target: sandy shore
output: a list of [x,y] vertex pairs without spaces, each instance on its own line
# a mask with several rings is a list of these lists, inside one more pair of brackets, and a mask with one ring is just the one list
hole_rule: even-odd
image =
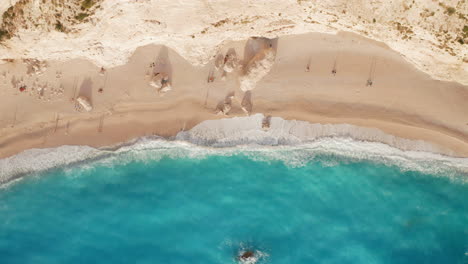
[[[110,145],[146,135],[175,136],[180,130],[187,130],[204,120],[226,118],[224,114],[215,113],[226,105],[231,108],[227,116],[246,116],[244,108],[252,114],[256,113],[323,124],[349,124],[370,128],[377,128],[386,133],[402,138],[425,141],[437,146],[438,152],[451,156],[468,157],[468,88],[458,83],[438,81],[419,71],[383,44],[348,33],[333,35],[312,33],[271,40],[259,39],[227,43],[220,49],[220,54],[235,53],[241,66],[232,72],[223,73],[215,67],[216,57],[205,67],[193,66],[172,50],[162,46],[147,46],[138,49],[126,65],[106,69],[101,75],[99,67],[85,60],[49,61],[44,66],[32,61],[13,61],[0,66],[0,94],[2,102],[0,106],[0,158],[8,157],[28,148],[43,148],[64,145],[88,145],[96,147]],[[172,90],[162,93],[149,84],[153,71],[168,73]],[[75,109],[76,98],[81,95],[88,97],[94,106],[92,112],[80,112]],[[270,64],[261,59],[266,49],[272,52],[274,61]],[[27,89],[22,92],[18,89],[24,84]],[[215,81],[208,81],[212,72]],[[369,79],[373,85],[366,85]]]

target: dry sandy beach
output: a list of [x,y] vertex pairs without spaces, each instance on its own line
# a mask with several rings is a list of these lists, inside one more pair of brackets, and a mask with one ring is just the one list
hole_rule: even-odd
[[[286,36],[272,39],[258,38],[226,42],[206,66],[194,66],[168,47],[153,45],[138,48],[125,65],[102,69],[100,65],[81,59],[63,61],[11,60],[0,66],[0,158],[8,157],[26,149],[54,147],[62,145],[88,145],[96,147],[111,145],[145,135],[175,136],[180,131],[190,129],[204,120],[209,120],[260,113],[264,115],[324,124],[350,124],[362,127],[374,128],[401,138],[424,141],[434,145],[434,152],[460,157],[468,157],[468,88],[462,84],[437,80],[418,70],[385,44],[350,33],[335,34],[314,33]],[[77,108],[77,98],[81,96],[88,99],[93,108],[90,112]],[[158,85],[165,74],[169,86],[163,89],[150,85],[153,78]],[[374,135],[365,135],[368,141],[383,141]]]

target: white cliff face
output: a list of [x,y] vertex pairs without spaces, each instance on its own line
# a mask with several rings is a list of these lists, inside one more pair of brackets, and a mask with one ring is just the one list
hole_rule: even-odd
[[0,14],[4,14],[2,13],[4,12],[10,7],[18,2],[20,0],[2,0],[4,1],[0,1]]
[[[398,0],[394,1],[348,0],[301,1],[293,0],[237,0],[104,0],[94,14],[81,23],[72,26],[67,33],[58,32],[48,27],[21,27],[13,38],[4,42],[0,49],[0,58],[20,58],[31,57],[41,59],[54,59],[63,60],[75,58],[86,58],[98,65],[108,67],[124,64],[137,47],[149,44],[163,44],[175,50],[194,65],[205,64],[214,56],[222,42],[230,40],[243,40],[253,36],[262,36],[270,38],[286,35],[313,32],[336,33],[340,31],[349,31],[384,42],[397,51],[417,67],[438,79],[456,81],[468,85],[468,46],[459,43],[461,39],[468,43],[467,34],[462,31],[467,22],[468,2],[455,0],[437,1],[420,1]],[[4,10],[16,1],[2,0],[0,4],[0,10]],[[42,8],[47,8],[47,4],[41,4]]]

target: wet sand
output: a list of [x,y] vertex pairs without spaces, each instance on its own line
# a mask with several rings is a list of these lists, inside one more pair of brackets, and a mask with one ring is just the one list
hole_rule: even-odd
[[[96,147],[111,145],[145,135],[173,136],[182,130],[187,130],[204,120],[226,118],[223,114],[216,113],[216,109],[225,104],[227,96],[233,95],[227,117],[246,115],[243,106],[254,113],[325,124],[351,124],[364,127],[372,127],[402,138],[423,140],[438,146],[444,154],[468,158],[468,88],[458,83],[438,81],[419,71],[383,44],[347,33],[332,35],[312,33],[304,35],[282,37],[276,40],[259,39],[225,44],[220,51],[223,55],[230,49],[240,60],[239,65],[249,65],[249,59],[258,55],[258,47],[271,44],[275,57],[271,70],[249,92],[241,91],[240,75],[245,74],[245,68],[224,74],[215,68],[215,58],[205,67],[194,67],[173,51],[163,46],[147,46],[138,49],[126,65],[104,70],[104,74],[100,74],[100,67],[84,60],[75,60],[64,62],[48,61],[46,69],[42,74],[28,73],[28,65],[23,61],[15,61],[0,65],[0,157],[8,157],[26,149],[53,147],[63,145],[88,145]],[[168,73],[172,90],[161,94],[149,84],[152,72],[161,71]],[[74,100],[81,95],[88,97],[93,106],[92,112],[80,112],[76,110]],[[20,85],[26,85],[26,91],[19,92]],[[211,73],[215,74],[213,82],[208,82]]]

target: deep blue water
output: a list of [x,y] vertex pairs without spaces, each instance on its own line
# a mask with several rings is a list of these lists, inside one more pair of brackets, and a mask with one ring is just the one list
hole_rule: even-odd
[[466,183],[411,171],[403,172],[396,167],[373,163],[339,160],[332,165],[313,160],[301,167],[291,167],[280,161],[256,161],[241,155],[228,156],[210,156],[204,159],[172,158],[143,162],[123,162],[115,161],[113,165],[98,163],[92,166],[52,170],[35,177],[28,177],[0,191],[0,263],[174,263],[235,263],[235,255],[243,248],[258,250],[268,255],[260,263],[401,263],[464,263],[468,263],[468,187]]

